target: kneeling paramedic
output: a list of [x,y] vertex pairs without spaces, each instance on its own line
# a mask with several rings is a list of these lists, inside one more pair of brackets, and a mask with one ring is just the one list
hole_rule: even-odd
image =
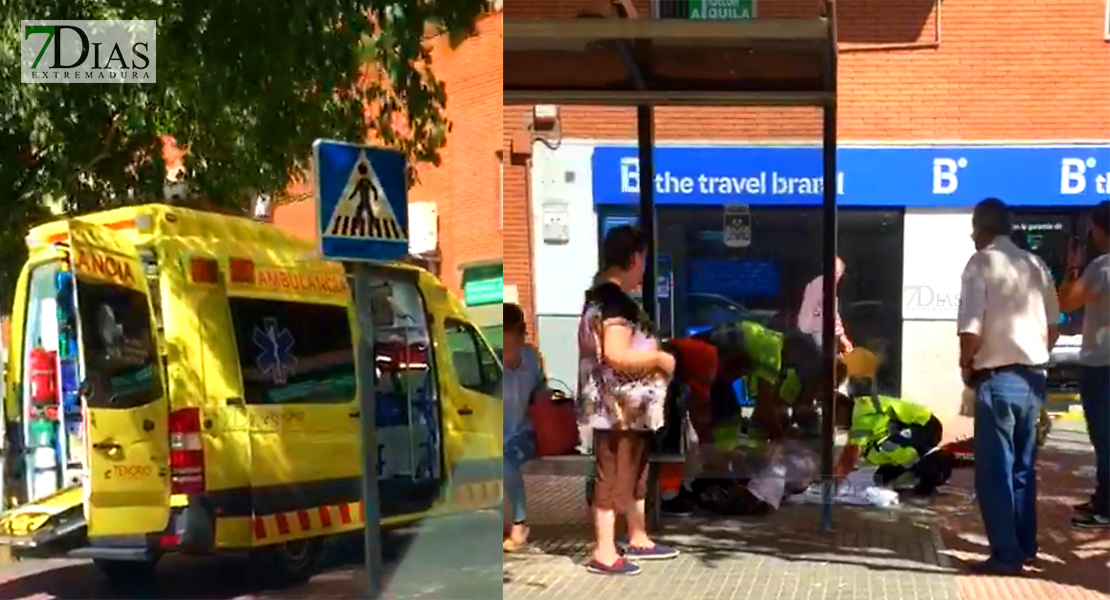
[[950,478],[952,466],[946,454],[938,449],[943,433],[942,423],[927,408],[905,400],[876,394],[862,395],[853,398],[837,393],[836,416],[838,425],[849,430],[848,444],[844,448],[834,469],[834,475],[838,481],[853,472],[861,458],[867,463],[878,467],[875,477],[875,484],[888,486],[907,472],[916,476],[917,481],[914,492],[920,495],[930,495]]

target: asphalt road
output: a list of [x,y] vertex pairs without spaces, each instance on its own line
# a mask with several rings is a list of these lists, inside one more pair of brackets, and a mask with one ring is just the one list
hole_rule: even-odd
[[[206,558],[167,557],[159,565],[153,585],[127,590],[110,587],[91,562],[64,559],[19,561],[0,564],[0,600],[27,599],[92,600],[139,599],[222,600],[318,598],[345,599],[365,597],[366,582],[361,560],[361,537],[331,543],[322,573],[304,585],[288,588],[270,588],[254,564],[242,557],[230,556]],[[486,600],[502,597],[501,515],[496,510],[428,521],[411,529],[386,535],[383,541],[387,587],[383,599],[397,600],[439,598]]]

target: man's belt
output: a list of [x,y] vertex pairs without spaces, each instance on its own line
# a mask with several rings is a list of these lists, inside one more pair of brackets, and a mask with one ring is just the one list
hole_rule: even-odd
[[989,368],[973,370],[971,379],[974,385],[996,374],[1008,372],[1024,370],[1037,371],[1045,371],[1049,368],[1046,364],[1038,365],[1012,364]]

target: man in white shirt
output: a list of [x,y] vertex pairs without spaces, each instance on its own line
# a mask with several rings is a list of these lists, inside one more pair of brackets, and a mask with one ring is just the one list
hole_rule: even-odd
[[1016,574],[1037,557],[1035,442],[1036,425],[1046,396],[1046,367],[1051,349],[1058,337],[1059,311],[1053,280],[1045,264],[1035,255],[1017,247],[1009,237],[1012,227],[1011,216],[1004,202],[990,197],[976,205],[971,222],[976,251],[964,268],[958,322],[960,345],[960,366],[965,382],[976,392],[974,438],[976,493],[991,550],[989,559],[971,567],[980,573]]

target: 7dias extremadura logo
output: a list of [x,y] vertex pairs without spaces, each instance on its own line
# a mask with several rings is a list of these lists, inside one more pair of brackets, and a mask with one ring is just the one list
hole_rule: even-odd
[[21,21],[21,82],[26,83],[156,83],[156,23],[152,20],[102,20],[90,21],[68,20]]

